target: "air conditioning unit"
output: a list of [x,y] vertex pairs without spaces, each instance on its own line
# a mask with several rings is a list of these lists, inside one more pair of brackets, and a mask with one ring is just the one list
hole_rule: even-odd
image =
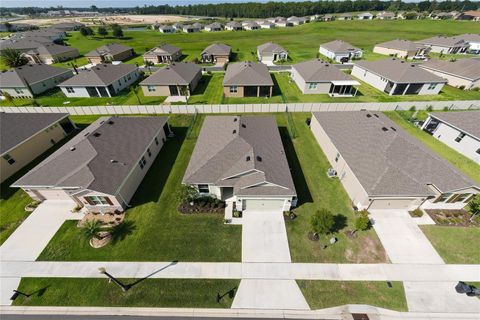
[[337,177],[337,171],[332,168],[329,168],[327,171],[327,175],[330,179],[331,178]]

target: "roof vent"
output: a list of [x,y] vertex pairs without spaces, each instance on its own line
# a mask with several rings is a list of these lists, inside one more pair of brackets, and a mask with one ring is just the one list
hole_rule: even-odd
[[249,157],[248,155],[246,158],[246,161],[250,161],[251,159],[250,155]]
[[92,135],[95,137],[100,137],[101,135],[101,133],[97,132],[96,132]]
[[235,117],[233,120],[233,122],[237,122],[238,118]]
[[256,156],[256,160],[260,162],[262,161],[262,157],[260,156]]
[[112,164],[117,163],[118,163],[118,160],[112,159],[110,161]]
[[244,124],[240,125],[243,127],[241,128],[246,128],[246,125]]
[[391,127],[389,128],[396,132],[397,131],[395,127]]
[[233,130],[233,132],[231,133],[236,134],[237,132],[237,130]]
[[73,145],[71,148],[70,146],[70,151],[75,151],[76,149]]
[[379,118],[378,114],[374,113],[374,116],[377,118]]
[[386,127],[382,127],[382,131],[387,132],[389,129]]
[[372,117],[371,114],[366,114],[367,119],[368,118],[371,118]]
[[113,120],[110,120],[109,119],[108,124],[113,125],[114,123],[114,121]]

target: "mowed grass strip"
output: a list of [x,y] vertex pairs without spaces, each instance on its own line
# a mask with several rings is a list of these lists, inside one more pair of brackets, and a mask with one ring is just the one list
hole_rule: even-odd
[[391,287],[388,286],[387,282],[381,281],[330,281],[308,280],[296,280],[311,309],[320,309],[350,304],[364,304],[400,311],[408,311],[403,284],[402,282],[391,282]]
[[170,119],[170,125],[176,136],[166,142],[138,189],[132,201],[132,207],[127,210],[126,221],[129,226],[125,231],[125,238],[99,249],[92,249],[74,221],[67,221],[52,239],[40,256],[38,260],[81,261],[186,261],[217,262],[223,261],[234,262],[241,260],[241,227],[223,224],[223,215],[215,214],[200,214],[184,215],[179,213],[177,209],[180,203],[179,194],[182,187],[181,182],[196,141],[196,137],[201,126],[203,117],[198,115],[190,139],[185,139],[187,128],[193,119],[191,115],[172,115]]
[[[135,284],[127,292],[123,292],[120,287],[106,279],[62,278],[22,278],[18,291],[32,295],[28,297],[20,296],[12,303],[16,306],[59,306],[122,307],[205,308],[230,308],[240,280],[207,279],[118,279],[125,284]],[[222,298],[217,303],[217,294]]]

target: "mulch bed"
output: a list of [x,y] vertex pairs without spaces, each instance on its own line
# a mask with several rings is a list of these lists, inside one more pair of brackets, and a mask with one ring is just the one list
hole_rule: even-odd
[[456,210],[434,209],[426,209],[425,211],[434,221],[438,225],[445,226],[468,227],[480,227],[480,216],[470,222],[471,215],[467,211],[463,210]]
[[226,206],[224,202],[219,202],[218,204],[203,202],[195,202],[192,206],[189,202],[185,201],[183,202],[182,202],[178,209],[182,214],[200,214],[205,213],[224,214]]

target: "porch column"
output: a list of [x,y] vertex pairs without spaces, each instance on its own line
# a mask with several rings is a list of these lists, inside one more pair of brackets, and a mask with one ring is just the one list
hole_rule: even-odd
[[99,90],[98,91],[98,87],[95,87],[96,92],[97,90],[98,97],[102,97]]
[[354,93],[354,97],[355,97],[358,91],[358,88],[356,87],[354,87],[355,91]]
[[270,89],[270,97],[272,97],[273,91],[273,86],[271,86]]
[[389,95],[393,95],[394,92],[396,88],[397,84],[395,83],[394,83],[389,93]]
[[405,94],[409,88],[410,86],[410,82],[406,87],[402,94],[402,95],[406,95]]
[[257,97],[261,96],[260,95],[260,86],[257,86]]

